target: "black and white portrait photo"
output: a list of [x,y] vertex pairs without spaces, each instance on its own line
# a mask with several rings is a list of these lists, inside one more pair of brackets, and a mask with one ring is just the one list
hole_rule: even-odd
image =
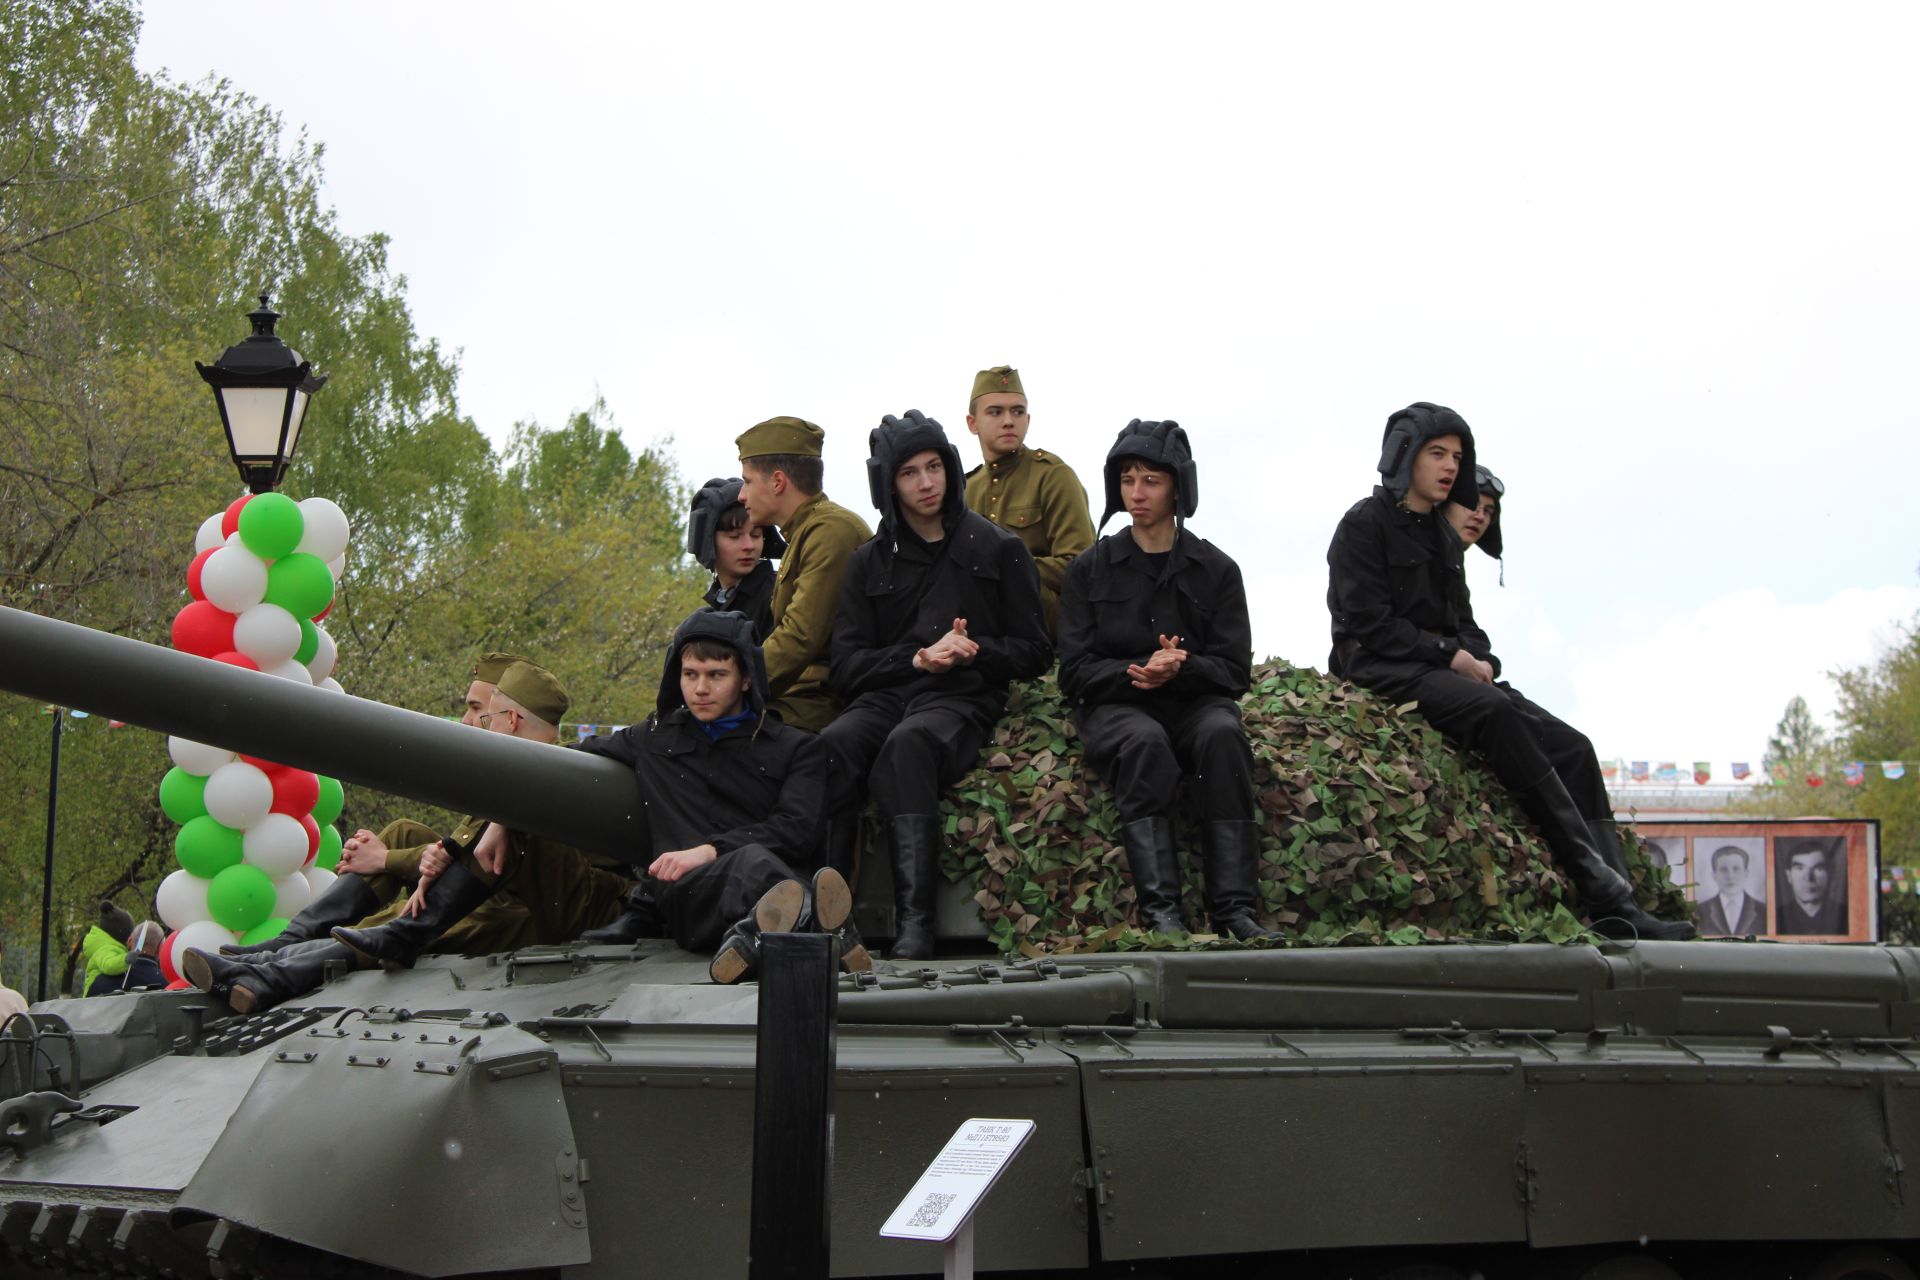
[[1641,838],[1650,859],[1657,865],[1664,865],[1673,884],[1684,890],[1693,880],[1687,858],[1687,841],[1685,837],[1673,836],[1650,836]]
[[1695,885],[1695,922],[1702,935],[1744,937],[1768,932],[1766,893],[1765,840],[1761,837],[1695,837],[1692,842]]
[[1782,935],[1840,935],[1848,932],[1845,838],[1841,836],[1784,836],[1774,839],[1776,914],[1775,933]]

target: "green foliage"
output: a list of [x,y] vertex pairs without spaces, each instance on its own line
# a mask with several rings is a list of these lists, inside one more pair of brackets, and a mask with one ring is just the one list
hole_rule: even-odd
[[[1262,840],[1261,919],[1295,943],[1403,945],[1462,938],[1565,943],[1588,937],[1539,838],[1496,780],[1410,711],[1379,702],[1363,690],[1308,670],[1275,663],[1262,666],[1241,706],[1252,743]],[[1052,678],[1019,686],[979,765],[950,793],[941,810],[949,840],[943,870],[972,889],[997,947],[1027,955],[1145,948],[1150,939],[1133,924],[1134,895],[1119,842],[1120,822],[1109,792],[1083,768],[1070,711]],[[1687,907],[1662,870],[1651,867],[1635,841],[1628,856],[1642,904],[1661,915],[1682,918]],[[1183,806],[1174,823],[1181,850],[1184,915],[1202,916],[1195,819]],[[1172,945],[1230,947],[1241,944],[1198,933]]]

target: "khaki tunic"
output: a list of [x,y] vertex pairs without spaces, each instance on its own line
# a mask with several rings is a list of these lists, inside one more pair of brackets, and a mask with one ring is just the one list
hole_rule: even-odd
[[1040,577],[1042,603],[1050,636],[1055,633],[1059,597],[1069,563],[1096,541],[1086,493],[1073,470],[1056,456],[1024,446],[1015,452],[969,471],[965,494],[968,508],[1019,537],[1032,555]]
[[[429,951],[441,954],[485,955],[539,944],[534,919],[526,903],[512,892],[498,892],[488,898],[434,942]],[[422,823],[402,818],[384,827],[378,837],[388,846],[387,874],[366,877],[370,888],[387,901],[384,907],[354,924],[354,928],[371,928],[386,924],[400,915],[419,876],[419,864],[424,847],[440,840],[440,833]],[[470,840],[480,827],[479,820],[467,818],[451,833],[457,841]]]
[[498,877],[481,869],[471,852],[463,860],[473,874],[498,886],[490,902],[507,897],[519,903],[529,918],[531,941],[519,945],[552,945],[573,940],[587,930],[609,924],[623,912],[633,882],[624,876],[593,866],[582,853],[545,837],[509,831],[508,850]]
[[816,734],[833,720],[839,708],[828,687],[829,648],[848,560],[854,550],[872,536],[864,519],[819,494],[804,502],[781,532],[787,542],[772,600],[773,627],[763,646],[773,710],[788,724]]

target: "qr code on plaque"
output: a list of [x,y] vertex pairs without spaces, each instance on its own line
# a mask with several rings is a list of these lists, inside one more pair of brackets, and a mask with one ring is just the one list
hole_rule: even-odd
[[931,1228],[937,1224],[942,1214],[953,1201],[956,1193],[931,1193],[915,1212],[908,1224],[908,1228]]

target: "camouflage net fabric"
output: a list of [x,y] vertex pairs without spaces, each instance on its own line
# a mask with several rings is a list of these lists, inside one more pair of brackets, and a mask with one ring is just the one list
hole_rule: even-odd
[[[1412,709],[1381,702],[1362,689],[1310,670],[1271,662],[1258,668],[1241,708],[1252,746],[1262,839],[1259,885],[1262,922],[1284,934],[1284,945],[1406,944],[1463,939],[1562,943],[1591,940],[1540,837],[1501,784],[1473,758],[1446,740]],[[1003,952],[1034,956],[1148,948],[1229,948],[1247,945],[1210,934],[1150,935],[1138,929],[1116,807],[1107,789],[1082,764],[1071,708],[1051,677],[1015,686],[1008,709],[976,768],[949,792],[941,811],[946,836],[942,871],[971,889],[993,940]],[[1657,917],[1686,918],[1685,900],[1629,835],[1627,855],[1639,902]],[[1173,814],[1187,919],[1202,922],[1197,819],[1182,797]]]

